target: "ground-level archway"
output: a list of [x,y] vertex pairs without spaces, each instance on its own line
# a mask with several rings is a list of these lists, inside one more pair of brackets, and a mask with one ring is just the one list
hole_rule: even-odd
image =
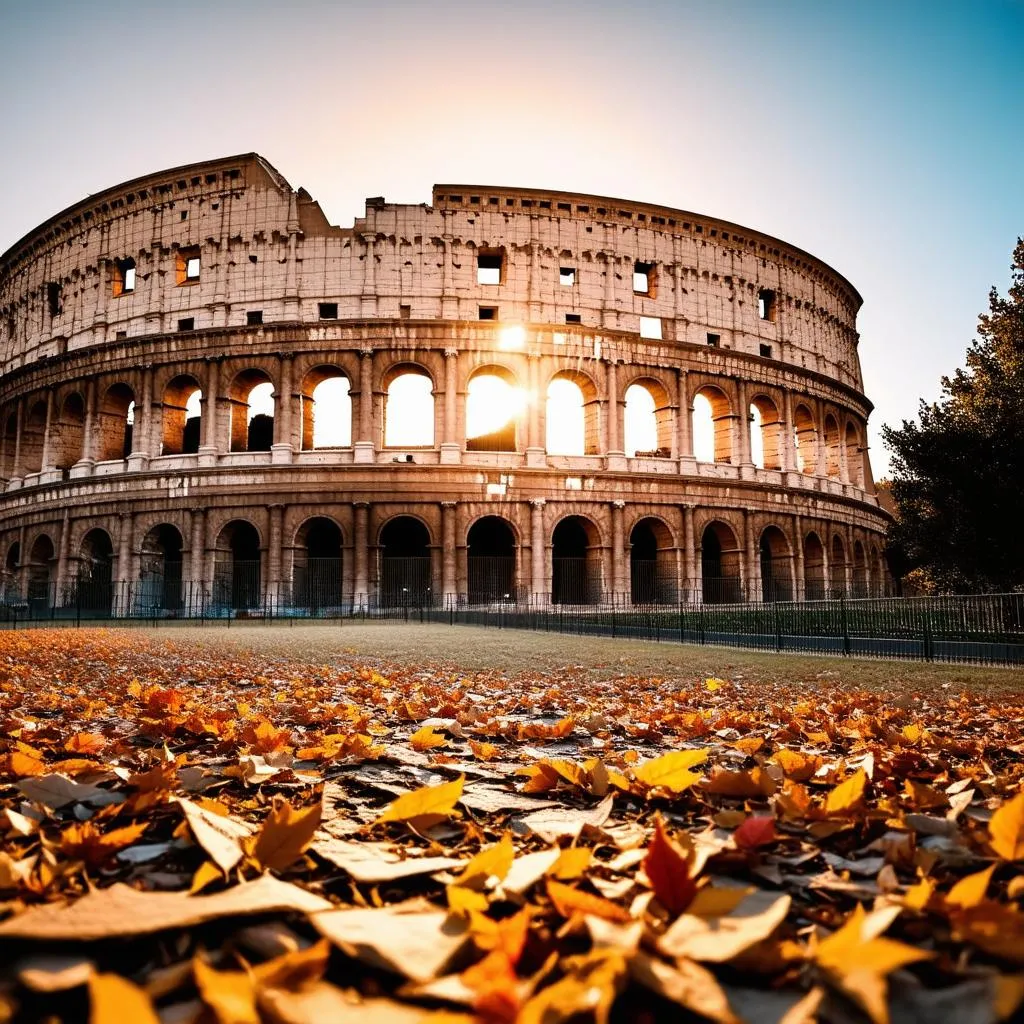
[[433,604],[435,589],[432,584],[432,573],[429,532],[423,522],[413,516],[403,515],[389,520],[381,530],[379,538],[379,602],[382,607],[421,607]]
[[630,599],[633,604],[673,604],[677,599],[676,570],[672,537],[666,525],[659,519],[648,517],[637,522],[630,533]]
[[113,569],[114,552],[110,536],[104,529],[96,528],[89,531],[83,539],[80,550],[77,576],[75,582],[74,604],[80,612],[91,615],[109,615],[112,607],[114,594]]
[[174,526],[166,523],[155,526],[148,531],[143,539],[140,554],[140,574],[136,604],[143,614],[166,614],[181,611],[186,599],[182,579],[183,541],[180,531]]
[[804,539],[804,557],[805,599],[810,600],[823,600],[826,596],[826,560],[824,547],[818,535],[812,532]]
[[304,522],[297,533],[292,584],[292,601],[298,607],[307,608],[314,613],[321,613],[327,609],[340,609],[342,604],[342,535],[339,525],[327,517],[315,517]]
[[252,524],[244,520],[234,520],[226,525],[218,537],[215,553],[213,591],[214,604],[220,608],[226,608],[237,612],[259,608],[262,598],[261,558],[259,533]]
[[702,598],[708,604],[733,603],[742,600],[739,546],[734,532],[726,523],[715,521],[706,526],[702,534],[701,549]]
[[475,604],[515,601],[516,597],[516,545],[514,533],[509,523],[501,517],[492,515],[479,518],[470,528],[467,535],[467,573],[468,603]]
[[769,526],[762,532],[759,547],[761,583],[761,597],[764,602],[793,600],[794,596],[792,555],[787,540],[781,530],[775,526]]
[[594,604],[601,602],[602,590],[602,578],[598,530],[590,520],[580,516],[570,516],[561,520],[554,529],[552,540],[552,602],[556,604]]

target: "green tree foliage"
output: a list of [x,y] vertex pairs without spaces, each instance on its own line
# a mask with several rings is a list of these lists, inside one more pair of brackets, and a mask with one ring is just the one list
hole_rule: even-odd
[[895,573],[911,570],[929,590],[966,592],[1024,589],[1024,239],[1018,239],[1011,263],[1011,284],[1006,298],[991,289],[988,313],[979,317],[978,337],[967,352],[966,367],[942,379],[942,395],[936,404],[920,403],[919,422],[904,421],[901,428],[883,427],[883,439],[893,454],[892,494],[898,515],[890,534],[890,557]]

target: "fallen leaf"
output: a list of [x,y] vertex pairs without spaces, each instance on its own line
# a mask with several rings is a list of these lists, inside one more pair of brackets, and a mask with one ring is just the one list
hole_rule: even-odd
[[412,749],[420,752],[445,746],[448,739],[443,735],[438,733],[433,726],[424,726],[410,736],[409,742]]
[[673,916],[680,914],[690,905],[697,891],[696,884],[690,873],[692,857],[691,852],[684,850],[667,835],[660,814],[655,821],[655,830],[643,862],[644,870],[661,905]]
[[178,798],[176,802],[181,808],[196,841],[225,875],[244,857],[242,842],[252,836],[253,828],[249,824],[229,815],[218,814],[185,798]]
[[90,1001],[89,1024],[160,1024],[160,1020],[146,992],[121,975],[110,973],[93,974],[87,981]]
[[412,792],[403,795],[394,800],[373,823],[374,825],[390,822],[422,822],[426,820],[433,822],[449,817],[453,811],[462,794],[464,777],[460,775],[456,780],[434,786],[424,786]]
[[218,1024],[260,1024],[260,1019],[256,1006],[256,994],[252,977],[245,971],[218,971],[209,966],[202,956],[195,956],[192,962],[195,984],[202,1000],[211,1011]]
[[846,816],[859,807],[863,799],[867,778],[863,769],[859,768],[855,773],[831,790],[826,799],[825,812],[827,816]]
[[243,846],[247,855],[262,869],[282,871],[295,862],[309,846],[320,823],[322,812],[322,800],[304,809],[294,809],[288,801],[277,797],[258,834],[243,841]]
[[631,918],[627,911],[608,900],[561,883],[549,878],[546,883],[548,895],[558,912],[567,919],[577,914],[584,915],[591,915],[612,921],[628,922]]
[[632,768],[633,778],[647,788],[663,788],[677,794],[684,791],[698,781],[701,776],[690,769],[707,761],[707,750],[678,750],[646,761]]
[[989,823],[990,844],[999,857],[1008,861],[1024,860],[1024,790],[1012,799],[1002,804],[994,813]]
[[758,891],[745,897],[730,914],[714,918],[705,918],[690,914],[681,915],[657,941],[658,948],[668,956],[717,963],[727,962],[772,935],[785,919],[790,907],[790,896]]

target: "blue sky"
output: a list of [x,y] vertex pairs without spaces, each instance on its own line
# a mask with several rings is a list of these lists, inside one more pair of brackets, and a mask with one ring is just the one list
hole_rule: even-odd
[[4,158],[0,163],[0,251],[62,207],[132,176],[195,160],[254,149],[320,200],[330,218],[343,223],[362,212],[363,197],[382,194],[393,201],[428,202],[432,183],[453,181],[560,188],[660,203],[722,217],[781,237],[825,259],[854,283],[866,300],[859,321],[866,392],[875,403],[871,444],[876,476],[887,465],[877,428],[915,414],[919,398],[936,399],[941,375],[961,364],[992,285],[1006,289],[1012,247],[1024,226],[1024,0],[977,0],[973,3],[693,2],[522,2],[344,3],[223,0],[160,2],[0,0],[0,87]]

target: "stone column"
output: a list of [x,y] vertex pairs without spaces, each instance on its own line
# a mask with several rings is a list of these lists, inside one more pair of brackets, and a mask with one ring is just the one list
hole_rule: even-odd
[[742,560],[744,580],[744,594],[747,601],[760,602],[762,598],[760,583],[760,577],[759,552],[754,535],[751,514],[745,509],[743,513],[744,523],[744,542],[745,555]]
[[50,482],[55,472],[58,479],[60,474],[53,467],[53,442],[54,420],[54,392],[51,387],[47,390],[46,401],[46,413],[42,453],[40,482]]
[[17,567],[17,573],[18,589],[20,596],[27,597],[27,591],[29,564],[29,556],[26,550],[27,533],[25,525],[20,525],[18,532],[18,541],[19,559]]
[[849,471],[847,447],[845,441],[845,431],[841,423],[838,429],[838,436],[837,441],[838,445],[840,482],[844,485],[849,485],[851,481]]
[[608,431],[607,466],[608,470],[626,471],[628,467],[624,447],[624,406],[620,399],[616,360],[612,358],[607,365],[606,376],[608,418]]
[[741,379],[737,381],[737,394],[739,437],[739,454],[740,476],[745,479],[753,479],[755,469],[752,459],[752,442],[751,435],[752,423],[747,385],[745,381]]
[[797,514],[793,516],[794,528],[794,596],[796,600],[801,601],[806,599],[806,573],[803,538],[803,525],[801,516]]
[[[206,380],[201,403],[201,445],[198,453],[200,466],[215,466],[218,453],[218,427],[217,420],[219,392],[219,362],[214,358],[208,363]],[[229,443],[227,450],[231,449]]]
[[183,577],[189,584],[192,600],[187,603],[187,607],[197,610],[201,603],[204,578],[205,546],[204,542],[205,534],[205,510],[199,506],[191,510],[191,532],[189,544],[189,559],[187,568],[183,565]]
[[[792,394],[788,389],[783,392],[783,408],[781,412],[782,421],[780,427],[781,432],[780,445],[780,463],[782,472],[787,473],[797,472],[796,453],[795,449]],[[793,486],[793,481],[788,481],[789,485]]]
[[457,602],[456,517],[457,502],[444,500],[441,504],[442,530],[442,593],[443,607],[454,607]]
[[815,427],[816,449],[816,475],[820,477],[827,477],[828,473],[828,464],[825,442],[825,419],[824,412],[819,404],[817,410],[818,418]]
[[70,529],[69,512],[65,510],[61,526],[58,548],[55,584],[55,603],[61,608],[65,603],[64,599],[68,566],[68,556],[70,540]]
[[373,424],[373,348],[362,348],[360,352],[358,416],[358,438],[353,445],[353,456],[356,463],[374,463],[376,437]]
[[131,451],[128,460],[128,471],[143,470],[147,468],[152,449],[151,445],[153,429],[153,373],[151,365],[143,368],[141,401],[136,399]]
[[7,485],[7,490],[16,489],[22,485],[23,477],[21,470],[21,454],[24,414],[24,397],[19,397],[16,404],[16,426],[14,451],[12,465],[12,473]]
[[115,577],[115,597],[114,608],[115,614],[126,614],[131,607],[130,594],[132,581],[131,576],[131,550],[133,527],[133,513],[123,513],[119,516],[120,522],[120,528],[118,544],[117,569]]
[[273,464],[291,464],[295,448],[293,434],[294,406],[293,383],[293,355],[287,354],[279,356],[279,381],[275,401],[274,442],[271,446],[271,460]]
[[86,389],[85,414],[82,447],[80,457],[72,466],[69,474],[71,478],[85,477],[91,475],[96,461],[96,432],[98,416],[98,406],[97,383],[95,379],[91,379],[87,382]]
[[365,256],[363,262],[363,286],[360,301],[360,315],[365,318],[374,318],[377,314],[376,259],[374,249],[376,235],[367,233],[360,236],[365,246]]
[[697,470],[693,449],[692,426],[692,405],[689,393],[689,385],[687,371],[681,369],[677,371],[678,403],[678,408],[676,428],[680,473],[694,474]]
[[543,386],[541,357],[537,354],[529,354],[527,364],[528,391],[530,396],[526,458],[526,466],[532,468],[544,468],[546,464],[546,448],[545,427],[546,397]]
[[279,605],[283,594],[282,552],[284,504],[277,503],[269,505],[269,532],[267,557],[268,571],[268,581],[265,587],[266,603],[275,609]]
[[546,605],[549,600],[548,586],[545,578],[546,562],[544,515],[545,499],[538,498],[530,500],[531,510],[531,589],[533,602],[537,605]]
[[615,306],[615,295],[616,287],[615,283],[616,265],[614,252],[606,251],[599,254],[603,259],[605,269],[604,298],[601,313],[601,326],[609,328],[617,328],[617,312]]
[[462,446],[458,431],[458,351],[454,348],[446,348],[444,352],[445,368],[442,440],[440,446],[440,464],[460,464]]
[[354,502],[353,556],[354,566],[353,602],[354,607],[363,608],[367,607],[369,599],[369,575],[368,522],[369,504],[365,502]]
[[624,512],[626,503],[623,499],[613,500],[611,511],[612,533],[612,601],[618,603],[628,603],[630,589],[626,572],[624,521]]

